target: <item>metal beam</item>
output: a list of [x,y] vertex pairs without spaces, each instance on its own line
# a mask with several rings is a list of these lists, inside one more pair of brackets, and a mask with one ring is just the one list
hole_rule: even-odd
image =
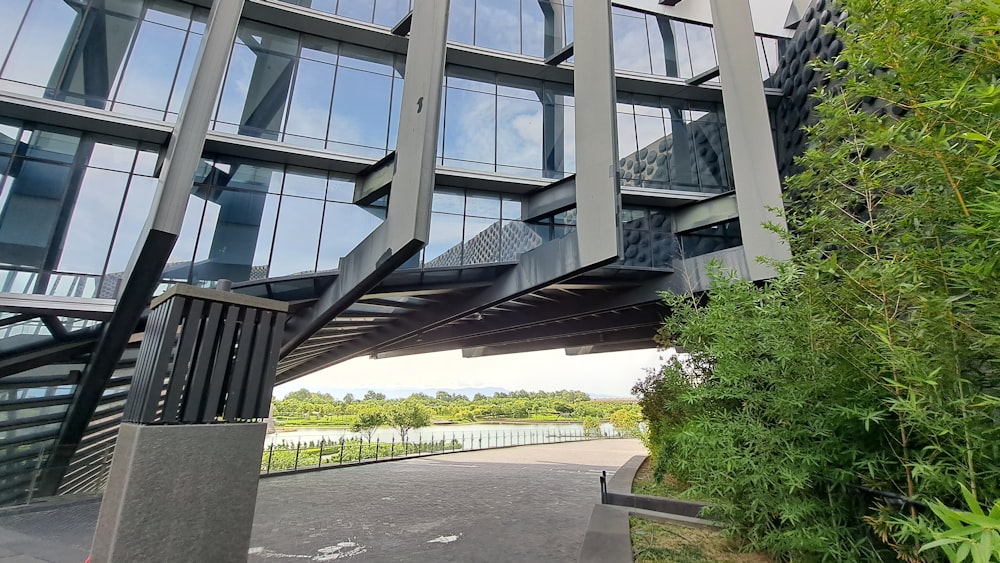
[[777,233],[765,228],[763,224],[773,224],[784,230],[786,223],[780,212],[783,208],[781,187],[764,90],[757,53],[749,0],[710,0],[717,48],[728,134],[744,250],[750,278],[756,280],[771,278],[776,274],[771,266],[758,262],[759,256],[783,261],[791,257],[789,248]]
[[679,208],[673,215],[673,233],[679,233],[696,229],[715,224],[739,217],[735,193],[729,193]]
[[36,294],[22,294],[0,293],[0,311],[7,312],[23,313],[31,316],[54,315],[79,319],[98,320],[105,320],[109,318],[114,310],[115,301],[106,299],[78,298]]
[[58,343],[14,353],[0,360],[0,379],[32,369],[55,363],[68,361],[88,352],[93,348],[97,337]]
[[464,338],[482,336],[510,331],[516,331],[543,323],[559,321],[603,313],[614,310],[659,301],[659,292],[671,290],[674,286],[670,275],[650,280],[637,287],[611,293],[601,292],[596,295],[592,292],[584,292],[579,296],[560,299],[559,303],[551,307],[528,307],[524,310],[495,316],[486,311],[483,321],[444,326],[405,341],[398,349],[402,350],[408,347],[437,345],[452,342],[451,348],[459,347],[456,343]]
[[199,165],[211,117],[230,55],[244,4],[243,0],[216,0],[212,5],[205,34],[196,59],[191,79],[167,148],[149,217],[126,270],[125,281],[114,312],[105,324],[103,334],[82,377],[38,485],[39,495],[54,495],[98,405],[105,386],[112,375],[146,306],[160,281],[160,277],[182,225],[195,171]]
[[557,337],[549,339],[503,345],[468,348],[463,349],[463,357],[469,358],[547,350],[557,348],[565,348],[626,342],[635,343],[637,348],[644,347],[655,347],[654,337],[657,330],[649,328],[634,328],[621,331],[565,337]]
[[[459,347],[463,348],[489,346],[498,346],[576,336],[605,334],[628,329],[649,328],[654,332],[662,323],[665,310],[657,307],[649,307],[641,310],[626,311],[616,314],[612,313],[586,318],[572,318],[564,320],[542,323],[529,327],[523,327],[516,330],[472,336],[455,341],[392,350],[376,353],[378,359],[451,350]],[[466,323],[462,326],[474,325],[476,323]]]
[[398,148],[386,221],[341,260],[338,277],[306,315],[296,315],[291,321],[280,353],[283,357],[377,285],[384,277],[400,266],[422,248],[429,238],[431,205],[435,176],[435,165],[444,76],[449,0],[424,0],[414,5],[413,26],[416,31],[410,38],[407,53],[398,138]]
[[571,208],[576,204],[576,175],[557,181],[522,198],[521,211],[521,221],[530,221],[548,215],[561,212]]
[[547,65],[556,66],[566,61],[573,56],[574,48],[574,43],[569,43],[561,49],[545,59],[545,64]]

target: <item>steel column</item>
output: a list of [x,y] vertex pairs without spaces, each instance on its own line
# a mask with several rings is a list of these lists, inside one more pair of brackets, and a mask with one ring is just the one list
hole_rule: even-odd
[[744,250],[751,279],[758,280],[774,277],[773,267],[757,262],[758,256],[781,260],[790,258],[790,251],[779,235],[762,225],[773,224],[783,229],[786,225],[783,217],[779,214],[783,207],[777,163],[755,41],[749,0],[710,0],[718,55],[724,105]]

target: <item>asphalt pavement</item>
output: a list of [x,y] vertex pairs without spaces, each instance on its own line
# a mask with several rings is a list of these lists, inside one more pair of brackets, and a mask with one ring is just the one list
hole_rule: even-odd
[[[571,562],[577,559],[593,504],[599,501],[599,474],[606,469],[610,473],[644,449],[637,440],[601,440],[466,452],[267,478],[260,481],[248,562],[259,563],[322,561],[379,562]],[[87,556],[99,507],[97,499],[54,506],[46,510],[0,512],[0,563],[81,563]]]

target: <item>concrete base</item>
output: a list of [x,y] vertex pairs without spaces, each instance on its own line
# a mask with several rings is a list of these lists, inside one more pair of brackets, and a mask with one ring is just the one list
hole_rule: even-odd
[[103,499],[92,549],[92,563],[149,561],[174,562],[210,561],[215,563],[246,562],[255,508],[262,446],[266,430],[266,423],[156,426],[123,423],[118,437],[107,489]]

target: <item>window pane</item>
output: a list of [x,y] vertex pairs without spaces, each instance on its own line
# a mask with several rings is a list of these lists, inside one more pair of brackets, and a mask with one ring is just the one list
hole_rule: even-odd
[[80,7],[64,2],[34,2],[27,14],[3,72],[3,78],[38,86],[56,86],[50,83],[55,80],[54,72],[63,52],[65,43],[72,40],[80,23],[79,11]]
[[164,279],[186,282],[190,279],[190,268],[193,258],[205,205],[205,200],[193,194],[189,198],[180,232],[164,271]]
[[385,154],[392,79],[388,76],[341,67],[337,74],[333,103],[333,112],[328,133],[331,150],[363,156],[380,157]]
[[[80,103],[103,109],[122,64],[131,40],[137,29],[138,21],[129,17],[122,17],[96,9],[92,9],[87,12],[77,43],[66,69],[64,77],[58,87],[63,93],[60,97],[72,102]],[[172,73],[168,80],[172,79]]]
[[466,198],[466,214],[470,216],[474,216],[490,218],[500,218],[500,194],[496,193],[476,192],[468,191]]
[[543,151],[542,103],[537,100],[533,101],[498,96],[497,101],[497,121],[499,125],[497,133],[497,164],[537,170],[541,168]]
[[354,191],[354,181],[353,177],[340,177],[332,174],[328,182],[328,187],[326,196],[326,200],[349,203],[353,203]]
[[410,9],[409,0],[377,0],[375,7],[374,24],[392,28],[405,16]]
[[[545,47],[546,11],[553,15],[552,4],[544,0],[540,2],[536,0],[521,0],[521,53],[527,55],[538,57],[543,57],[556,51],[563,45],[551,46],[551,52],[545,53]],[[555,13],[559,13],[560,6],[556,6]]]
[[134,105],[161,110],[166,109],[174,77],[182,52],[186,38],[186,33],[178,29],[145,22],[140,29],[121,83],[116,100]]
[[4,17],[0,19],[0,61],[5,60],[28,6],[29,0],[7,0],[4,4]]
[[367,22],[371,22],[373,18],[373,13],[375,0],[352,0],[346,1],[340,0],[338,8],[338,15],[349,18]]
[[185,46],[175,82],[168,105],[168,112],[178,113],[186,91],[190,76],[193,72],[194,64],[201,42],[202,36],[192,33],[187,38]]
[[429,241],[425,248],[424,267],[434,267],[457,266],[461,264],[461,253],[463,237],[463,216],[438,213],[432,213]]
[[327,203],[324,219],[320,247],[318,270],[330,270],[339,268],[339,260],[351,251],[381,223],[384,217],[384,210],[377,208],[364,208],[350,204],[338,203]]
[[286,172],[283,190],[283,195],[289,195],[313,198],[318,199],[324,199],[326,192],[327,174],[323,171],[308,169],[289,167]]
[[448,32],[448,40],[471,45],[474,44],[475,24],[475,4],[476,0],[453,0],[450,6]]
[[613,12],[614,47],[615,69],[650,74],[651,70],[650,58],[645,19],[642,15],[634,12],[628,12],[615,8]]
[[298,65],[293,92],[288,111],[285,133],[316,139],[321,147],[327,129],[334,82],[335,66],[306,59],[301,59]]
[[97,274],[103,273],[106,260],[114,233],[115,225],[124,198],[128,177],[127,173],[90,168],[85,173],[72,213],[68,228],[63,241],[61,255],[57,268],[62,271]]
[[712,29],[708,26],[686,23],[688,41],[692,63],[692,72],[694,76],[713,68],[718,64],[717,62],[713,37]]
[[[444,147],[445,165],[452,165],[464,168],[492,170],[495,157],[496,101],[495,95],[453,88],[449,88],[447,92],[444,139]],[[449,163],[447,159],[459,159],[466,162]]]
[[89,161],[88,166],[96,168],[101,168],[126,172],[131,172],[136,154],[136,148],[133,146],[124,146],[116,144],[99,143],[95,143],[93,147]]
[[687,78],[691,77],[691,68],[685,27],[683,23],[661,16],[648,15],[646,20],[654,74],[675,77]]
[[217,212],[210,214],[206,209],[194,271],[193,282],[213,282],[222,278],[238,281],[266,278],[266,268],[270,252],[279,200],[278,195],[256,192],[214,189],[210,193],[210,199],[217,207]]
[[271,258],[270,277],[315,271],[322,219],[323,203],[315,200],[292,197],[283,197],[281,202]]
[[128,192],[120,218],[106,271],[110,273],[123,273],[141,234],[150,210],[158,179],[149,177],[133,177],[129,185]]
[[432,204],[432,210],[436,212],[450,213],[460,215],[464,214],[464,207],[465,199],[463,190],[442,189],[434,189]]
[[520,53],[520,7],[516,1],[506,0],[478,0],[476,8],[476,42],[478,46],[514,53]]
[[42,267],[58,222],[69,179],[70,167],[66,165],[25,160],[20,163],[16,178],[5,191],[5,203],[0,212],[0,262],[33,267]]

